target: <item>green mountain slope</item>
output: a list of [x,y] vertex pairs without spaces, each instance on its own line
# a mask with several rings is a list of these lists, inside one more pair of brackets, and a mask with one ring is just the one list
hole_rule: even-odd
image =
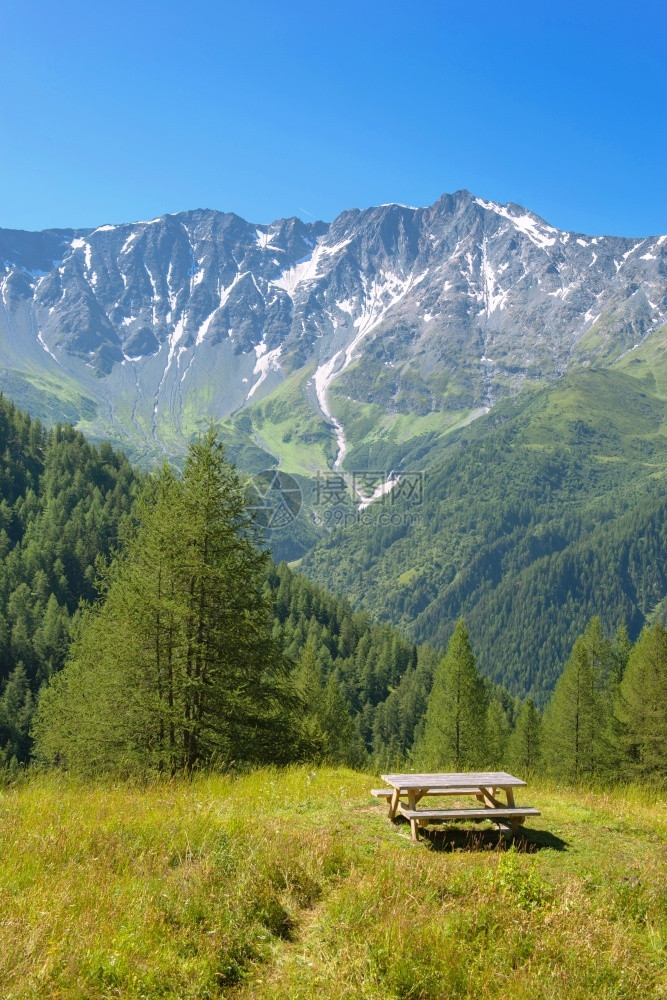
[[552,687],[573,639],[591,615],[598,613],[610,628],[625,618],[633,635],[661,609],[667,590],[667,546],[665,476],[667,469],[667,411],[663,329],[609,370],[578,369],[552,386],[500,403],[488,416],[451,435],[441,463],[427,473],[423,504],[416,510],[399,500],[391,506],[393,524],[359,522],[333,533],[302,560],[299,568],[334,592],[345,592],[354,604],[402,626],[416,639],[444,645],[459,614],[465,616],[476,639],[483,672],[516,693],[530,692],[542,702]]
[[[95,448],[73,427],[57,425],[51,432],[0,396],[0,766],[9,759],[27,760],[31,744],[29,733],[36,698],[43,684],[64,665],[80,601],[92,602],[99,596],[96,589],[96,560],[118,547],[123,517],[130,515],[141,479],[124,456],[105,443]],[[430,650],[420,650],[388,624],[374,624],[367,614],[354,612],[348,601],[335,598],[284,565],[269,564],[266,581],[275,605],[275,630],[296,669],[308,668],[308,698],[322,701],[330,678],[341,696],[339,724],[355,718],[353,729],[361,743],[371,750],[375,709],[403,683],[408,686],[410,704],[403,717],[401,749],[409,746],[424,704],[434,662]]]

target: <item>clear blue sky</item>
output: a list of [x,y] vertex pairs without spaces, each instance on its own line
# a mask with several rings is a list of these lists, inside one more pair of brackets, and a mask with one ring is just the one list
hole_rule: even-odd
[[422,206],[463,186],[488,199],[520,202],[561,228],[636,236],[667,231],[667,5],[663,2],[540,0],[443,0],[327,2],[118,0],[94,2],[4,0],[0,36],[0,226],[32,229],[137,220],[199,206],[232,211],[259,223],[290,215],[330,219],[343,209],[393,201]]

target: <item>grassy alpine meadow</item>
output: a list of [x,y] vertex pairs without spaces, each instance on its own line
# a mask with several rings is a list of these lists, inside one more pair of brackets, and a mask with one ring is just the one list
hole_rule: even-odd
[[389,824],[384,807],[368,795],[379,779],[350,770],[300,768],[261,770],[241,776],[207,775],[152,784],[84,783],[51,775],[37,775],[0,792],[0,995],[3,1000],[141,998],[265,1000],[323,998],[473,999],[488,993],[524,998],[630,1000],[667,997],[667,807],[658,794],[633,787],[610,792],[566,790],[533,781],[518,800],[539,807],[543,815],[528,822],[525,835],[512,848],[492,830],[449,828],[410,845],[407,826]]

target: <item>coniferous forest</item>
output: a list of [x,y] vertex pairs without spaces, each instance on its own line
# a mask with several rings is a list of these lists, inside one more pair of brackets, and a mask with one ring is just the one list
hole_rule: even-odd
[[1,466],[0,689],[0,752],[7,777],[33,761],[82,773],[176,773],[203,767],[311,761],[381,769],[414,766],[424,770],[493,768],[548,775],[571,782],[633,778],[661,782],[667,774],[667,632],[659,620],[645,627],[633,643],[622,620],[609,635],[595,616],[575,640],[555,687],[542,710],[479,674],[474,637],[460,618],[445,649],[414,644],[388,623],[378,623],[269,557],[249,511],[244,481],[227,460],[213,430],[192,444],[182,475],[165,466],[153,475],[137,474],[123,456],[105,444],[94,447],[68,425],[48,431],[4,399],[0,401]]

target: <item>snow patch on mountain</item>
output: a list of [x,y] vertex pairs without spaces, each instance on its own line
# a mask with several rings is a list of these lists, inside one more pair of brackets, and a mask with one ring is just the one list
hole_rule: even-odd
[[138,236],[138,232],[132,232],[129,236],[125,241],[121,249],[120,254],[126,254],[130,251],[132,244],[137,237]]
[[354,321],[353,325],[358,328],[358,333],[345,351],[345,358],[341,370],[345,370],[354,359],[356,350],[361,340],[381,323],[389,311],[410,291],[424,280],[428,273],[428,267],[418,276],[411,275],[407,278],[403,278],[393,273],[380,270],[378,278],[374,278],[369,282],[361,275],[365,296],[365,302],[361,313]]
[[622,256],[624,261],[628,259],[636,250],[646,242],[645,240],[641,240],[637,243],[625,253]]
[[203,267],[200,267],[198,271],[193,275],[191,279],[190,290],[191,293],[203,280],[205,276],[205,271]]
[[340,253],[349,244],[350,240],[344,240],[332,246],[327,246],[321,243],[316,246],[312,253],[302,258],[293,265],[283,270],[279,278],[272,280],[271,284],[283,290],[293,299],[298,286],[302,283],[315,280],[320,276],[318,270],[321,263],[326,257],[330,257]]
[[488,316],[497,309],[503,309],[508,292],[496,285],[496,277],[487,254],[487,238],[484,237],[482,245],[482,270],[483,290],[486,314]]
[[280,247],[273,244],[273,241],[277,234],[269,230],[265,232],[258,228],[257,227],[255,241],[257,246],[261,249],[269,249],[275,252],[284,252]]
[[37,339],[40,344],[46,353],[51,356],[56,363],[60,364],[60,363],[55,355],[45,342],[41,331],[38,331],[37,335]]
[[337,374],[336,369],[342,353],[342,349],[326,362],[318,367],[313,376],[318,403],[323,414],[333,426],[336,434],[337,454],[334,463],[334,469],[339,469],[347,449],[345,434],[342,425],[332,413],[329,406],[327,395],[329,386]]
[[375,501],[389,494],[399,481],[400,477],[392,470],[386,480],[377,486],[373,493],[369,496],[365,497],[357,490],[357,494],[360,498],[358,505],[358,510],[363,511]]
[[181,316],[175,326],[168,340],[169,350],[167,362],[163,378],[163,380],[171,366],[178,345],[183,336],[185,329],[185,316]]
[[539,248],[545,250],[556,243],[556,237],[560,235],[560,231],[542,222],[538,223],[532,216],[526,213],[518,216],[513,215],[507,207],[478,198],[474,198],[475,202],[486,210],[491,211],[511,222],[516,228],[527,236]]
[[199,346],[205,338],[212,322],[215,317],[225,306],[233,290],[239,282],[248,272],[237,272],[229,286],[221,286],[219,293],[219,303],[211,313],[206,318],[200,326],[197,333],[195,341],[196,346]]
[[246,400],[249,400],[266,379],[270,370],[280,370],[280,364],[278,360],[282,350],[282,344],[269,352],[264,338],[259,344],[255,345],[255,350],[257,357],[253,373],[260,376],[247,393]]

